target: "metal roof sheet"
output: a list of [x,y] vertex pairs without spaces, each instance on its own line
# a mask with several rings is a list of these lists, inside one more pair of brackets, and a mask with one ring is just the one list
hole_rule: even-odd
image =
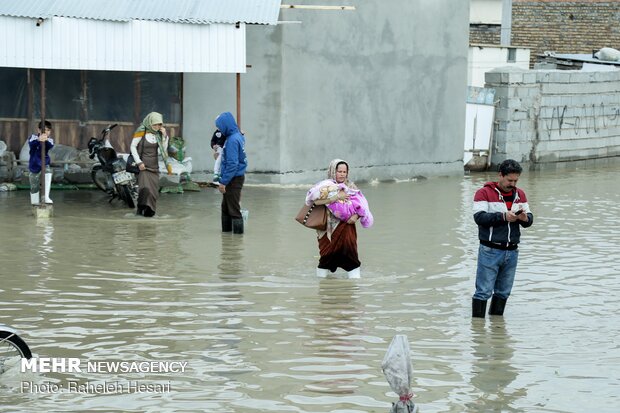
[[18,1],[0,1],[0,15],[16,17],[35,18],[63,17],[115,21],[143,20],[195,24],[228,23],[232,24],[239,22],[250,24],[261,24],[276,25],[282,0],[20,0]]
[[541,58],[549,58],[559,60],[565,60],[581,62],[598,64],[613,65],[620,66],[620,61],[601,60],[592,56],[592,54],[566,54],[555,53],[551,54],[539,54],[538,56]]

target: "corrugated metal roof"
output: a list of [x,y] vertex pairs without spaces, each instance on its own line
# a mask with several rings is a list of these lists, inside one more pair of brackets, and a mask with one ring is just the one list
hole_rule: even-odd
[[63,17],[116,21],[144,20],[196,24],[231,23],[241,22],[251,24],[263,24],[276,25],[282,0],[18,0],[10,1],[2,0],[0,4],[0,15],[16,17],[36,18]]

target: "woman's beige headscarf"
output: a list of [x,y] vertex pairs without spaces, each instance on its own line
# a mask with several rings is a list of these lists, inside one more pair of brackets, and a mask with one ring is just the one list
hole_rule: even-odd
[[336,181],[336,172],[338,164],[345,164],[347,167],[347,176],[344,182],[346,186],[352,189],[358,189],[353,182],[349,180],[349,174],[350,170],[348,162],[341,159],[333,159],[330,163],[327,174],[329,179]]
[[163,115],[157,112],[152,112],[147,114],[143,121],[135,133],[141,132],[145,130],[150,133],[156,134],[156,131],[152,127],[153,125],[158,124],[163,124]]

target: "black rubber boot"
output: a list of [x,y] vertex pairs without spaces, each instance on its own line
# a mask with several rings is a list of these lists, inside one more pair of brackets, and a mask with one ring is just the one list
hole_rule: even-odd
[[232,230],[232,219],[230,216],[222,214],[221,216],[222,232],[231,232]]
[[474,299],[476,298],[472,299],[472,317],[476,317],[483,318],[485,317],[487,301],[485,300]]
[[243,234],[244,232],[244,223],[242,218],[234,218],[236,219],[232,219],[232,229],[234,234]]
[[489,315],[497,315],[502,316],[504,312],[505,306],[507,301],[508,300],[494,295],[492,298],[489,311]]

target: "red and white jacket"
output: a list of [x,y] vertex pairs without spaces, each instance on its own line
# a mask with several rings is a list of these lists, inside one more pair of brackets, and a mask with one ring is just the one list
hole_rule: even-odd
[[525,193],[522,189],[517,188],[514,199],[512,203],[511,211],[516,212],[522,208],[529,218],[527,222],[519,220],[515,222],[510,222],[506,221],[506,213],[508,210],[506,203],[496,182],[487,182],[484,186],[475,193],[473,205],[473,213],[475,222],[478,226],[479,240],[502,244],[518,244],[520,241],[520,227],[530,227],[533,223],[533,215],[530,210]]

